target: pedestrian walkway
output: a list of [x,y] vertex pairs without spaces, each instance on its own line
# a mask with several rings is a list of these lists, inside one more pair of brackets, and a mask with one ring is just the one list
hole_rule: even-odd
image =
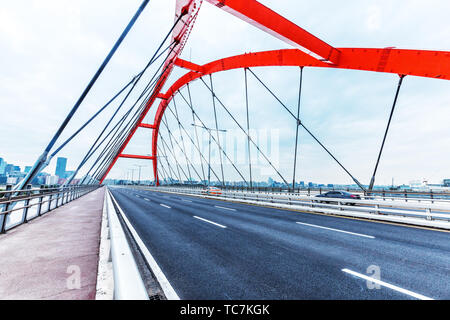
[[100,188],[82,197],[12,230],[0,236],[0,299],[95,299],[99,251],[99,246],[103,204],[105,188]]

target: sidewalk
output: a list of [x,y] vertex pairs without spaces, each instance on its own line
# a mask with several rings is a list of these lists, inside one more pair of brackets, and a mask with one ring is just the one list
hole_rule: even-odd
[[102,213],[105,188],[101,188],[44,215],[28,223],[18,227],[0,236],[0,299],[95,299]]

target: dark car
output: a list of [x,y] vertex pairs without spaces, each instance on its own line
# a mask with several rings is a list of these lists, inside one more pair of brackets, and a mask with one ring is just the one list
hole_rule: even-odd
[[[356,200],[360,200],[361,198],[359,195],[353,194],[343,191],[330,191],[323,194],[318,195],[315,197],[330,198],[347,199]],[[317,202],[321,202],[330,203],[330,201],[315,201]],[[348,203],[351,205],[355,205],[355,203]]]

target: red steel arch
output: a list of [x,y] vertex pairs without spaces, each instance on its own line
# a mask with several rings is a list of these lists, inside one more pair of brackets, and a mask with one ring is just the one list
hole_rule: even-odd
[[[274,66],[296,66],[347,69],[417,76],[439,79],[450,80],[450,52],[443,51],[410,50],[390,48],[371,49],[367,48],[335,48],[326,43],[258,2],[254,0],[205,0],[282,40],[300,49],[308,49],[308,54],[298,49],[287,49],[244,54],[217,60],[201,66],[178,58],[182,51],[197,16],[202,0],[177,0],[176,15],[185,14],[184,26],[174,31],[173,39],[178,39],[177,49],[165,62],[165,71],[157,85],[138,121],[99,181],[103,181],[119,157],[131,157],[131,155],[122,155],[123,151],[134,134],[139,127],[153,129],[152,144],[152,157],[133,156],[139,158],[152,160],[155,182],[159,186],[159,179],[157,169],[157,145],[160,122],[167,106],[176,92],[188,83],[197,79],[202,76],[228,70],[249,67]],[[175,82],[164,95],[160,92],[175,65],[184,68],[191,70]],[[157,110],[153,124],[147,125],[142,123],[150,108],[158,97],[162,99]]]
[[241,68],[271,66],[289,66],[318,67],[360,70],[408,75],[450,80],[450,52],[427,51],[421,50],[405,50],[388,48],[380,49],[340,48],[341,56],[341,61],[338,65],[334,65],[320,61],[297,49],[287,49],[244,54],[217,60],[201,66],[192,63],[181,59],[175,60],[175,65],[192,70],[181,77],[169,88],[165,94],[160,96],[161,100],[152,126],[154,130],[152,139],[153,169],[156,183],[159,183],[157,168],[157,148],[159,128],[162,118],[167,106],[177,92],[189,83],[196,80],[202,76],[224,71]]

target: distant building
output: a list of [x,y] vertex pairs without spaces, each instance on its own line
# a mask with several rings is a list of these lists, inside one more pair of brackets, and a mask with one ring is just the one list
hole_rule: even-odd
[[66,171],[64,177],[65,178],[67,179],[71,177],[75,172],[76,171]]
[[27,173],[32,169],[32,166],[25,166],[24,172]]
[[9,184],[14,184],[12,185],[16,184],[18,179],[16,178],[18,177],[8,177],[6,183]]
[[41,185],[46,184],[46,178],[51,175],[47,174],[49,173],[42,172],[38,174],[38,176],[33,179],[32,184],[37,185]]
[[443,181],[443,185],[447,187],[450,187],[450,179],[444,179]]
[[61,177],[65,177],[66,168],[67,162],[67,158],[59,157],[57,159],[57,163],[55,173],[56,176]]
[[7,166],[6,160],[5,162],[3,158],[0,158],[0,175],[4,175],[5,174],[6,164]]
[[50,175],[46,177],[45,182],[46,185],[54,185],[58,184],[59,177],[55,175],[56,176],[50,176]]
[[5,170],[4,174],[8,174],[14,171],[14,165],[12,164],[7,164],[5,168]]

